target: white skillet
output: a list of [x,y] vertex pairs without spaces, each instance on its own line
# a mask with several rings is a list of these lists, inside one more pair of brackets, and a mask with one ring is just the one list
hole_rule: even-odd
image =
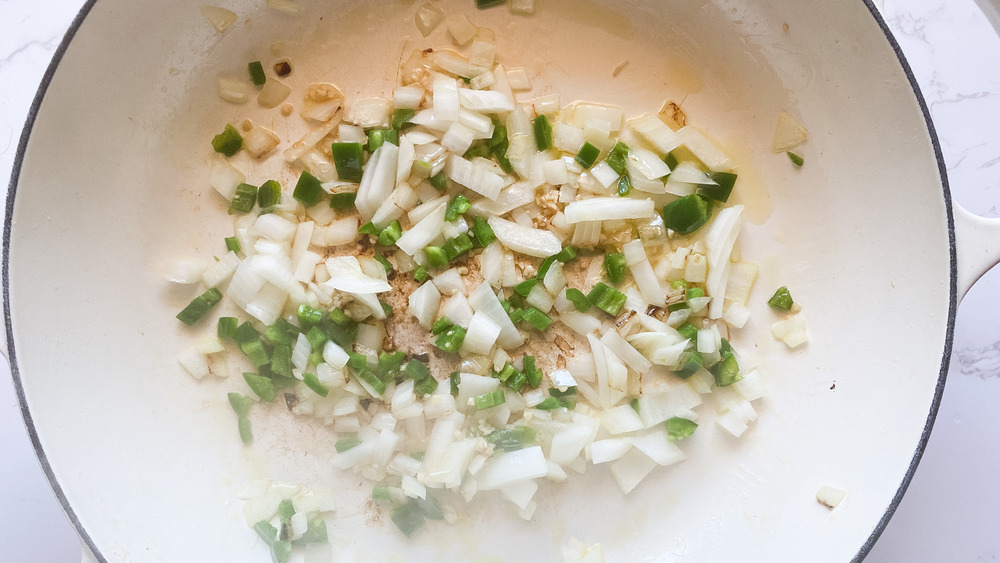
[[[304,12],[295,19],[246,0],[226,2],[241,21],[221,36],[204,23],[196,2],[99,1],[86,4],[47,72],[20,147],[7,206],[3,268],[6,349],[31,436],[56,493],[90,549],[103,561],[261,561],[267,551],[243,522],[235,491],[255,477],[337,487],[343,494],[331,538],[341,559],[552,561],[569,535],[604,545],[610,561],[845,561],[864,557],[894,511],[921,454],[943,389],[957,301],[999,254],[988,243],[999,227],[953,206],[932,126],[910,73],[885,26],[870,3],[786,0],[640,1],[541,0],[535,18],[514,18],[503,9],[476,11],[471,0],[440,0],[434,4],[496,30],[503,61],[532,70],[536,93],[621,104],[631,114],[657,110],[665,99],[683,100],[689,119],[721,137],[740,161],[741,199],[749,208],[742,253],[761,264],[753,320],[738,343],[755,352],[771,392],[753,429],[739,442],[708,426],[686,448],[689,461],[656,474],[626,498],[601,467],[542,492],[534,522],[522,522],[504,504],[482,503],[454,527],[435,527],[406,542],[387,522],[367,524],[361,482],[328,469],[329,444],[322,431],[276,410],[258,421],[258,445],[241,447],[224,393],[238,381],[196,382],[183,375],[174,358],[191,336],[172,317],[193,295],[169,288],[160,275],[162,263],[179,254],[213,255],[229,228],[221,201],[206,185],[207,140],[226,122],[245,117],[282,126],[284,118],[258,108],[228,106],[215,95],[215,76],[243,71],[248,60],[267,57],[270,43],[285,40],[295,66],[293,90],[317,79],[340,84],[348,97],[389,93],[401,53],[444,39],[423,40],[412,26],[413,3],[300,0]],[[789,353],[766,332],[774,317],[762,303],[779,284],[792,287],[808,318],[811,340],[806,348]],[[777,114],[790,111],[811,129],[801,171],[768,150]],[[849,490],[848,500],[831,513],[813,498],[823,484]]]

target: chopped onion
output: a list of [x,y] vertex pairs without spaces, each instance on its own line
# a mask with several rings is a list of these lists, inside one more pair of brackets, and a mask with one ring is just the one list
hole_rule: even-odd
[[501,92],[489,90],[472,90],[463,88],[458,90],[458,96],[460,105],[465,109],[481,113],[506,113],[514,110],[514,104],[513,99]]
[[[741,228],[740,217],[743,210],[743,206],[739,205],[722,209],[717,215],[705,238],[708,249],[707,255],[708,263],[708,274],[706,282],[706,291],[709,296],[724,296],[729,273],[730,255]],[[716,299],[709,304],[709,317],[715,319],[721,318],[724,304],[723,299]]]
[[230,251],[213,265],[202,271],[201,278],[206,287],[217,287],[223,283],[232,276],[241,262],[235,252]]
[[772,335],[777,339],[785,343],[789,348],[793,349],[808,341],[808,336],[806,330],[806,322],[804,317],[799,314],[785,320],[776,323],[772,325],[771,330]]
[[626,494],[632,491],[652,470],[657,465],[655,461],[638,449],[632,449],[610,466],[611,473],[622,490]]
[[545,476],[548,470],[545,458],[540,446],[533,446],[523,449],[504,453],[490,459],[477,476],[478,485],[480,490],[494,490],[512,484]]
[[476,312],[481,312],[501,328],[498,340],[501,347],[507,349],[513,349],[523,344],[524,340],[504,309],[488,283],[482,283],[469,295],[469,303]]
[[733,169],[733,164],[731,159],[714,141],[698,128],[689,125],[684,127],[677,132],[677,136],[681,139],[683,145],[689,150],[704,164],[711,170],[718,171],[727,171]]
[[228,201],[231,201],[235,194],[237,186],[246,181],[246,176],[232,165],[229,161],[219,155],[218,157],[213,158],[209,176],[209,184],[221,195]]
[[[474,65],[457,54],[451,51],[435,51],[432,56],[434,64],[449,73],[466,78],[472,78],[478,76],[489,69],[480,66]],[[437,103],[436,92],[434,105],[436,109]],[[436,80],[435,82],[435,91],[436,89]]]
[[268,108],[272,108],[276,107],[287,99],[291,92],[290,87],[274,78],[270,78],[266,82],[258,94],[258,103],[263,107]]
[[[444,222],[448,203],[443,198],[428,209],[426,215],[410,229],[405,232],[396,244],[401,250],[412,256],[433,242],[440,235]],[[425,203],[422,207],[426,207],[432,203]],[[411,212],[411,220],[413,220],[413,213]]]
[[585,221],[598,221],[651,218],[655,213],[655,203],[649,199],[636,199],[616,197],[594,197],[574,202],[566,206],[564,212],[569,223],[577,223]]
[[466,354],[476,354],[487,355],[491,351],[501,332],[501,328],[482,312],[477,312],[473,314],[462,347],[462,352]]
[[601,342],[618,356],[633,369],[640,374],[644,374],[652,368],[652,363],[627,341],[615,330],[609,330],[601,337]]
[[449,177],[453,181],[492,200],[496,200],[506,183],[503,178],[482,166],[478,166],[456,154],[451,156],[448,160],[447,171]]
[[511,250],[530,256],[544,258],[559,253],[562,249],[562,245],[558,238],[550,231],[526,227],[498,217],[493,216],[488,219],[488,223],[501,243]]
[[203,16],[212,26],[218,33],[222,33],[237,21],[237,14],[229,10],[215,6],[201,6],[200,11]]
[[656,116],[646,114],[639,118],[628,120],[628,126],[641,137],[648,142],[661,154],[666,154],[674,150],[682,144],[682,140],[678,134],[671,129],[661,120]]
[[424,2],[417,10],[415,17],[415,22],[418,29],[425,38],[445,19],[444,13],[438,8],[429,2]]
[[387,142],[378,148],[372,155],[364,171],[356,197],[355,204],[363,220],[370,220],[380,205],[389,198],[395,185],[396,173],[396,168],[398,160],[398,146]]
[[435,320],[440,304],[440,300],[441,296],[434,284],[428,281],[412,292],[408,298],[408,312],[415,317],[423,328],[430,330]]
[[449,298],[441,309],[441,315],[462,328],[468,329],[472,320],[474,312],[467,298],[463,294],[459,293]]
[[253,86],[249,80],[226,77],[219,77],[217,87],[220,98],[227,102],[237,104],[244,104],[248,102],[253,91]]

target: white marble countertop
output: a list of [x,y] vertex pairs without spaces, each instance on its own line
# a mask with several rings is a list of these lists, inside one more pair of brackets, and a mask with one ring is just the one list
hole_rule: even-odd
[[[1000,505],[1000,483],[995,474],[1000,464],[1000,419],[996,405],[1000,403],[1000,299],[1000,267],[987,274],[966,297],[958,312],[954,353],[944,398],[929,445],[904,500],[867,560],[874,563],[1000,560],[1000,535],[996,531],[996,506]],[[914,70],[937,127],[948,168],[952,191],[958,203],[980,216],[1000,217],[1000,137],[1000,43],[999,39],[974,0],[885,0],[884,14]],[[4,446],[0,467],[0,560],[15,562],[39,561],[54,562],[80,560],[80,548],[74,529],[68,524],[42,473],[24,429],[6,364],[0,361],[0,441]],[[83,1],[79,0],[0,0],[0,145],[0,176],[8,178],[22,126],[38,83],[54,51]],[[979,0],[991,11],[989,0]]]

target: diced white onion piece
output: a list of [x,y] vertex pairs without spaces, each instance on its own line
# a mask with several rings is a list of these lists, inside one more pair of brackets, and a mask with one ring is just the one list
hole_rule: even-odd
[[586,141],[583,130],[570,124],[558,121],[552,125],[552,142],[554,147],[568,153],[574,154],[578,153]]
[[488,376],[483,376],[467,373],[461,373],[459,380],[459,393],[456,399],[457,403],[461,406],[467,405],[468,401],[479,395],[491,392],[499,388],[500,383],[498,379]]
[[632,449],[620,459],[613,463],[610,467],[611,473],[622,490],[626,494],[632,491],[652,470],[656,465],[655,461],[638,449]]
[[476,454],[476,448],[477,440],[470,438],[449,444],[436,466],[432,469],[425,468],[424,471],[427,475],[428,482],[450,488],[457,487],[462,484],[462,478]]
[[474,139],[491,139],[494,127],[491,119],[483,114],[463,108],[459,110],[459,118],[458,122],[468,128],[474,135]]
[[585,140],[603,151],[610,150],[612,146],[611,133],[611,124],[602,119],[589,119],[583,128]]
[[473,354],[488,355],[496,342],[501,330],[501,328],[482,312],[476,312],[472,317],[467,333],[462,346],[462,352],[466,354]]
[[253,267],[245,260],[237,268],[229,285],[227,293],[229,298],[233,300],[241,309],[244,309],[263,287],[266,282],[265,278],[255,271]]
[[222,33],[237,21],[237,14],[229,10],[215,6],[201,6],[200,9],[202,15],[212,26],[218,33]]
[[275,148],[276,148],[280,140],[276,133],[264,127],[255,125],[249,132],[244,135],[244,149],[255,158],[260,158]]
[[502,189],[496,200],[486,199],[479,199],[473,203],[470,212],[477,216],[488,217],[492,215],[501,216],[506,214],[513,210],[534,202],[535,194],[535,188],[526,182],[516,182]]
[[566,206],[564,212],[569,223],[577,223],[585,221],[598,221],[651,218],[655,213],[655,203],[649,199],[638,199],[615,197],[594,197],[574,202]]
[[759,372],[754,368],[743,374],[742,379],[734,383],[732,386],[742,397],[748,401],[753,401],[767,396],[767,389]]
[[332,131],[338,127],[341,122],[342,110],[338,109],[331,118],[320,126],[310,129],[300,140],[295,142],[283,152],[283,157],[286,162],[290,163],[295,161],[329,135]]
[[565,276],[563,264],[557,261],[550,266],[543,279],[542,283],[547,291],[553,295],[559,295],[567,285],[567,281]]
[[584,221],[576,223],[573,233],[572,244],[580,246],[594,246],[599,243],[602,229],[602,221]]
[[624,404],[602,412],[600,416],[601,422],[613,436],[627,433],[642,429],[643,424],[639,416],[633,408],[628,404]]
[[181,257],[171,262],[168,267],[168,271],[165,277],[169,282],[180,284],[191,284],[200,282],[203,278],[203,274],[208,266],[203,260],[187,257]]
[[515,504],[520,510],[525,510],[531,502],[531,500],[538,488],[538,484],[532,480],[525,480],[503,486],[500,488],[502,495]]
[[210,370],[207,356],[196,349],[197,348],[193,346],[179,353],[177,358],[182,367],[193,377],[197,379],[201,379],[209,374]]
[[738,438],[748,429],[747,421],[737,414],[736,412],[727,410],[716,417],[716,423],[728,432],[733,436]]
[[772,150],[776,153],[782,153],[790,150],[806,142],[808,135],[807,129],[803,126],[788,113],[782,111],[777,121],[772,141]]
[[596,120],[601,120],[609,124],[611,132],[618,132],[621,128],[624,114],[622,108],[615,106],[587,103],[578,103],[573,106],[572,123],[578,127],[585,127],[587,123]]
[[632,449],[632,443],[630,438],[610,438],[601,440],[594,441],[587,446],[588,456],[593,464],[598,464],[613,461],[619,459]]
[[559,315],[559,320],[570,328],[583,336],[591,334],[601,328],[601,321],[592,316],[573,310],[564,312]]
[[388,126],[390,118],[391,108],[389,100],[382,98],[362,98],[354,101],[348,108],[346,120],[364,129],[378,128]]
[[441,315],[447,318],[453,323],[463,328],[468,329],[472,320],[474,311],[470,305],[468,299],[460,293],[458,293],[447,300],[441,310]]
[[456,154],[448,158],[447,172],[451,180],[469,189],[492,200],[496,200],[506,183],[503,178],[485,167],[477,165]]
[[528,304],[544,313],[549,313],[554,302],[554,297],[546,290],[542,284],[535,284],[524,299]]
[[524,449],[504,453],[498,456],[491,458],[477,475],[477,479],[480,490],[494,490],[515,483],[546,476],[548,470],[547,463],[540,446],[532,446]]
[[641,137],[652,145],[659,154],[666,154],[674,150],[682,144],[682,140],[680,136],[656,116],[647,114],[641,117],[629,120],[628,123],[629,127]]
[[735,262],[730,264],[730,272],[726,287],[725,296],[726,300],[736,303],[746,305],[748,301],[758,274],[758,268],[755,264],[747,262]]
[[[730,266],[730,256],[741,227],[740,217],[744,206],[738,205],[722,209],[717,215],[705,237],[705,241],[707,248],[708,272],[706,283],[706,293],[710,296],[725,296]],[[714,319],[721,318],[724,305],[724,299],[716,299],[709,304],[709,317]]]
[[338,178],[334,164],[324,155],[314,147],[304,152],[299,160],[310,173],[322,182],[330,182],[338,180]]
[[791,349],[793,349],[808,341],[808,336],[806,330],[806,320],[801,314],[799,314],[772,325],[771,330],[772,335],[777,339],[783,342]]
[[609,188],[619,180],[620,176],[605,160],[591,168],[590,175],[605,188]]
[[488,72],[492,74],[492,71],[488,70],[492,68],[494,64],[496,55],[496,47],[494,43],[478,39],[473,42],[469,52],[469,64],[486,69],[480,75]]
[[635,448],[641,451],[658,464],[662,466],[670,465],[684,460],[686,457],[679,447],[669,440],[666,430],[662,428],[658,428],[633,439],[633,444]]
[[359,227],[359,219],[354,216],[335,220],[322,232],[322,236],[317,239],[317,234],[321,231],[317,228],[314,232],[313,244],[320,246],[336,246],[354,242],[356,238]]
[[460,293],[467,296],[468,292],[465,282],[462,276],[459,272],[458,268],[450,268],[434,275],[433,280],[434,284],[442,295],[450,296]]
[[266,4],[268,7],[290,15],[296,15],[299,11],[299,7],[296,0],[266,0]]
[[619,334],[617,330],[607,330],[601,338],[603,344],[617,355],[639,374],[644,374],[652,368],[652,363]]
[[221,99],[230,103],[239,104],[244,104],[248,102],[253,91],[253,86],[248,80],[225,77],[219,77],[217,85],[218,93]]
[[292,515],[288,522],[288,529],[289,531],[288,540],[294,541],[302,537],[308,529],[308,519],[306,514],[302,512],[297,512]]
[[550,231],[528,227],[494,216],[488,219],[488,223],[501,243],[509,249],[532,257],[544,258],[558,253],[563,249],[560,240]]
[[647,258],[642,240],[635,240],[623,245],[623,252],[630,271],[638,286],[643,298],[647,303],[659,306],[666,301],[666,291],[659,282]]
[[847,495],[847,491],[830,486],[823,486],[816,492],[816,497],[817,501],[828,508],[833,509],[837,507],[843,502]]
[[532,87],[528,73],[523,69],[507,69],[507,76],[510,86],[514,90],[530,90]]
[[464,88],[458,90],[458,96],[460,105],[465,109],[481,113],[504,113],[514,110],[514,104],[513,100],[502,92],[487,90],[473,90]]
[[725,307],[722,318],[731,326],[735,328],[744,328],[750,317],[750,309],[744,305],[734,302],[729,302]]
[[488,70],[471,79],[469,84],[472,89],[479,90],[484,90],[496,84],[496,76],[493,71]]
[[482,283],[469,295],[469,303],[476,312],[481,312],[500,327],[501,331],[498,337],[498,341],[501,347],[507,349],[512,349],[524,344],[524,339],[503,308],[497,296],[488,283]]
[[711,170],[718,171],[725,171],[732,170],[734,166],[728,155],[720,148],[718,144],[699,129],[689,125],[676,132],[683,145],[690,151],[704,164]]
[[345,123],[341,123],[338,127],[338,142],[347,143],[358,143],[363,144],[367,142],[367,136],[363,127],[358,126]]
[[505,68],[501,64],[497,64],[493,69],[493,73],[495,77],[495,83],[489,87],[491,91],[499,92],[505,95],[508,99],[513,100],[514,96],[509,82]]
[[248,525],[252,526],[258,522],[269,520],[274,516],[282,500],[281,495],[274,491],[269,491],[261,495],[250,499],[245,502],[242,507],[243,514]]
[[395,108],[418,109],[423,100],[425,93],[423,88],[419,85],[410,85],[396,88],[393,93],[393,105]]
[[654,153],[646,149],[639,147],[634,147],[629,149],[628,154],[628,159],[645,178],[651,180],[662,178],[671,173],[670,167]]
[[700,405],[702,400],[699,394],[688,386],[680,384],[672,386],[666,389],[660,389],[641,395],[638,400],[639,414],[645,428],[649,428],[675,416],[681,416],[689,410]]
[[440,293],[432,282],[426,282],[412,292],[408,298],[408,312],[415,317],[423,328],[430,330],[436,318],[437,312],[440,305]]
[[716,338],[716,333],[710,329],[699,329],[697,335],[697,352],[704,354],[714,354],[718,349]]
[[[483,73],[489,69],[472,64],[461,56],[451,51],[435,51],[432,56],[434,64],[449,73],[462,77],[470,79]],[[437,102],[435,97],[435,107]]]
[[484,283],[493,287],[497,288],[501,287],[503,260],[503,250],[499,242],[495,241],[487,246],[479,257],[480,271],[484,278]]
[[355,204],[363,220],[370,220],[380,205],[389,198],[396,183],[396,169],[398,161],[398,146],[387,142],[378,148],[372,155],[365,168],[357,194]]
[[445,25],[455,44],[462,46],[467,45],[475,36],[477,32],[475,25],[463,14],[457,14],[446,17]]
[[690,254],[685,262],[685,270],[684,279],[690,282],[697,283],[704,283],[707,279],[707,260],[703,254]]
[[532,103],[535,111],[536,115],[549,115],[557,113],[561,108],[560,98],[559,95],[554,93],[536,98]]
[[346,351],[336,343],[330,340],[325,343],[322,353],[324,361],[335,369],[341,369],[345,367],[350,357]]
[[463,154],[468,150],[475,138],[475,134],[467,127],[461,123],[455,122],[447,130],[441,140],[441,145],[456,155]]
[[[443,199],[425,210],[426,214],[410,229],[403,233],[402,237],[396,243],[400,249],[411,256],[422,250],[439,237],[444,223],[447,206],[447,202]],[[416,209],[430,205],[432,203],[426,203]],[[413,221],[413,212],[410,216]]]
[[384,200],[372,216],[371,221],[377,229],[383,229],[402,216],[407,211],[411,209],[417,204],[419,196],[407,183],[403,182],[397,186],[388,199]]
[[512,0],[511,2],[510,9],[511,13],[523,15],[530,15],[535,13],[535,0]]
[[292,349],[292,363],[295,368],[300,371],[304,371],[308,364],[308,360],[311,350],[311,345],[303,333],[299,333]]
[[433,106],[432,113],[434,119],[438,121],[447,122],[452,122],[457,121],[460,107],[459,98],[459,93],[456,81],[454,79],[441,76],[434,80],[432,87]]
[[553,186],[558,186],[569,183],[570,179],[566,164],[561,158],[543,163],[543,169],[545,182]]
[[223,283],[232,276],[241,262],[234,251],[230,251],[213,265],[203,271],[201,278],[206,287],[216,287]]
[[415,17],[415,22],[418,29],[425,38],[445,19],[444,13],[438,8],[429,2],[424,2],[417,10]]
[[238,185],[245,182],[246,178],[244,174],[233,166],[229,161],[219,155],[218,157],[213,158],[209,176],[209,184],[228,201],[231,201],[235,194]]
[[275,213],[268,213],[258,217],[252,228],[254,233],[271,241],[278,242],[287,242],[291,240],[295,233],[297,228],[295,224]]
[[331,276],[326,285],[336,290],[360,294],[374,294],[392,290],[391,286],[384,280],[371,277],[363,273],[358,259],[352,256],[339,256],[326,259],[327,268]]
[[341,469],[346,469],[366,463],[368,459],[375,451],[375,445],[374,441],[364,441],[358,445],[342,452],[337,453],[331,458],[330,463],[334,468]]
[[262,107],[269,108],[274,108],[286,100],[291,93],[290,87],[274,78],[269,78],[258,93],[258,102]]
[[703,185],[712,185],[717,184],[707,174],[694,163],[690,161],[682,161],[672,170],[670,178],[672,181]]

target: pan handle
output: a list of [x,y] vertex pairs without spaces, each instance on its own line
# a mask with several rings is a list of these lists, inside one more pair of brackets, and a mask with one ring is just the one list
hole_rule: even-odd
[[957,294],[959,301],[964,297],[975,282],[991,268],[1000,262],[1000,218],[986,218],[975,215],[954,202],[953,211],[955,226],[955,240],[957,259]]

